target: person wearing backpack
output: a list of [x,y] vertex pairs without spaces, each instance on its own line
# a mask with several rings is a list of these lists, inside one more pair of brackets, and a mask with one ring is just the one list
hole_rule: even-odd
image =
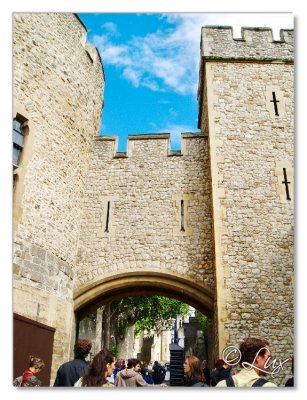
[[[267,340],[260,338],[249,337],[242,342],[239,349],[241,353],[240,363],[243,368],[238,373],[223,380],[217,383],[216,387],[274,387],[278,386],[262,377],[265,376],[266,363],[270,356],[269,344]],[[243,365],[244,362],[249,363],[253,367],[248,367]]]
[[162,367],[162,365],[157,362],[159,361],[155,361],[153,366],[152,368],[153,374],[152,379],[153,377],[154,384],[160,384],[162,383],[164,379],[166,374],[166,370]]
[[226,379],[231,376],[231,366],[227,365],[222,359],[218,359],[215,364],[215,369],[211,372],[210,379],[210,383],[212,387],[216,386],[218,382],[219,382]]
[[32,355],[30,355],[29,358],[30,362],[29,363],[29,367],[26,369],[21,377],[16,378],[13,384],[15,386],[19,386],[23,387],[24,386],[29,386],[25,384],[27,378],[38,375],[45,366],[45,364],[43,360],[39,358]]

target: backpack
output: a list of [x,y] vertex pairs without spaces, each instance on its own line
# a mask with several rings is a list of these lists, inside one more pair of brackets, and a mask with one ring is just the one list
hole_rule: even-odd
[[154,381],[162,383],[163,379],[164,381],[165,375],[165,371],[163,367],[162,366],[158,366],[158,368],[154,370],[154,377],[153,375]]
[[[267,380],[263,378],[259,378],[259,379],[255,381],[253,385],[250,387],[262,387],[265,383],[269,382]],[[227,388],[228,387],[235,387],[234,381],[231,375],[230,377],[226,379]]]
[[[13,386],[16,387],[21,387],[22,381],[25,374],[25,371],[23,374],[17,377],[13,380]],[[33,375],[32,372],[31,374]]]
[[21,384],[23,379],[23,375],[16,377],[13,381],[13,386],[16,387],[21,387]]
[[158,373],[159,377],[163,380],[165,377],[166,373],[165,369],[161,366],[158,371]]
[[231,373],[229,369],[226,369],[221,366],[216,368],[211,372],[210,380],[211,382],[211,386],[216,386],[218,382],[219,382],[226,379],[230,376],[230,372]]

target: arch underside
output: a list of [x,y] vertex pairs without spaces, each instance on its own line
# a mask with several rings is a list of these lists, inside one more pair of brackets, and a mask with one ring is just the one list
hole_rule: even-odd
[[78,319],[82,318],[106,303],[129,296],[152,295],[160,295],[177,299],[194,307],[201,312],[209,317],[213,317],[214,299],[214,292],[204,284],[199,283],[186,276],[179,275],[175,273],[156,272],[143,270],[141,271],[127,272],[118,274],[95,280],[75,290],[74,295],[74,309],[78,316]]

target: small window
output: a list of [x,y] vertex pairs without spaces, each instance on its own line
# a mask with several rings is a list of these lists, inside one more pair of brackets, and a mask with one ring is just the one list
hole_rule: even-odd
[[185,232],[185,223],[184,208],[184,200],[181,200],[181,232]]
[[109,232],[109,226],[110,210],[110,201],[108,201],[107,206],[106,220],[105,231],[105,232]]
[[19,166],[21,152],[22,152],[24,145],[24,133],[23,122],[19,121],[18,119],[14,119],[13,122],[13,165],[15,166]]

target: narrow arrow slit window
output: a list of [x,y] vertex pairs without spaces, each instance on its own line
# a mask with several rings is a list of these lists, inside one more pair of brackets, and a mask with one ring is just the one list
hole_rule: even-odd
[[105,232],[109,232],[109,226],[110,210],[110,201],[108,201],[107,206],[106,222],[105,228]]
[[181,200],[181,232],[185,232],[184,216],[184,200]]
[[288,181],[287,176],[286,168],[283,168],[284,181],[281,181],[283,182],[281,183],[285,185],[286,195],[287,200],[291,200],[289,188],[289,184],[292,182]]

